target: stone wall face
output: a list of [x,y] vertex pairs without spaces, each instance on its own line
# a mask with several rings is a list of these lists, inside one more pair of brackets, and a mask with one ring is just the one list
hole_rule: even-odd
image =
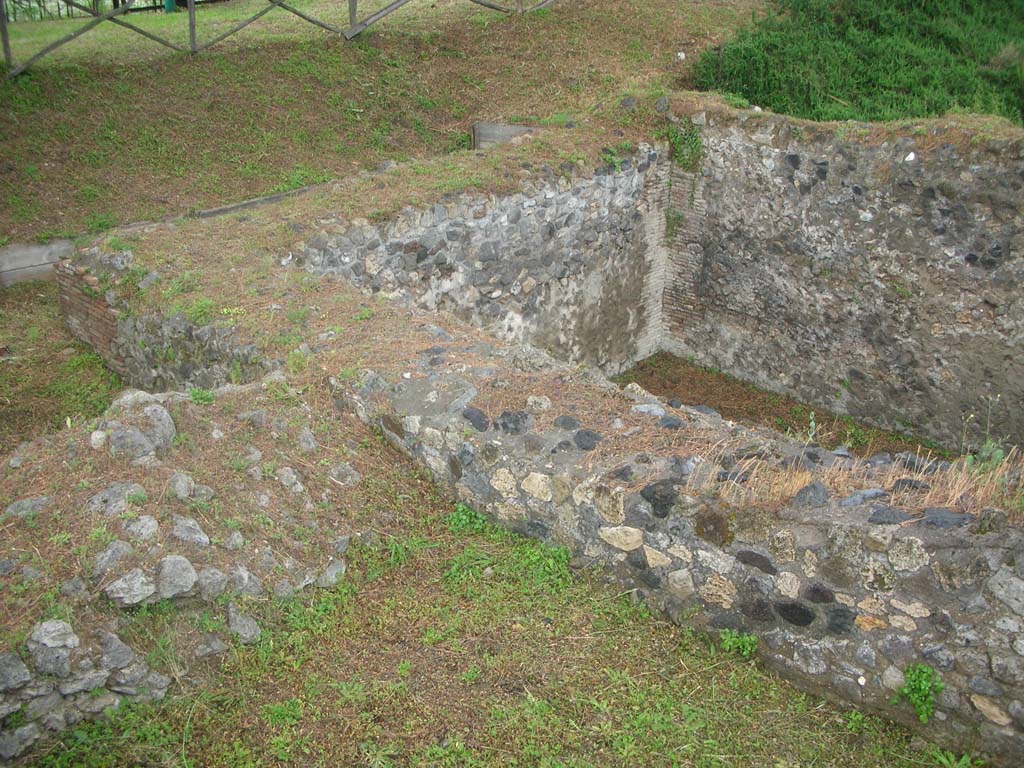
[[197,326],[180,315],[169,317],[157,314],[136,317],[124,311],[124,306],[113,291],[105,290],[96,273],[115,276],[130,264],[131,256],[127,253],[101,257],[94,253],[75,261],[65,260],[59,263],[56,270],[61,309],[69,328],[76,337],[93,348],[110,368],[118,373],[132,386],[149,391],[162,391],[192,387],[213,388],[230,382],[239,383],[250,380],[266,368],[254,345],[239,345],[232,328],[213,325]]
[[[968,437],[983,440],[991,402],[991,436],[1024,444],[1024,297],[1024,144],[973,136],[973,142],[925,132],[887,140],[842,135],[842,130],[765,115],[702,112],[682,119],[697,122],[705,149],[703,167],[690,199],[673,201],[677,217],[703,219],[698,236],[676,244],[666,300],[666,348],[765,387],[886,428],[909,428],[952,448],[960,448],[964,420],[970,418]],[[686,293],[695,287],[696,308]]]
[[[540,410],[492,412],[475,396],[492,379],[504,381],[515,375],[515,352],[462,373],[438,366],[428,353],[408,365],[409,374],[385,378],[368,371],[360,383],[335,383],[339,406],[375,426],[468,504],[520,533],[568,547],[576,557],[610,572],[635,595],[679,621],[717,634],[722,629],[757,634],[760,659],[799,687],[885,715],[953,749],[992,756],[994,764],[1019,765],[1024,756],[1024,561],[1020,556],[1024,538],[996,511],[977,518],[938,508],[917,516],[887,505],[885,491],[867,488],[842,498],[832,497],[824,484],[811,484],[780,510],[730,506],[702,483],[708,475],[728,484],[731,474],[699,457],[665,453],[590,453],[616,429],[587,421],[586,414],[542,413],[544,399],[529,398]],[[812,451],[778,436],[771,442],[690,408],[674,409],[640,392],[636,406],[624,401],[621,418],[637,412],[651,415],[649,430],[664,429],[666,411],[686,432],[714,429],[756,449],[764,462],[810,461],[821,473],[851,461],[844,452]],[[931,666],[945,682],[927,726],[919,721],[910,703],[897,695],[912,664]],[[552,364],[553,376],[565,383],[567,369]]]
[[320,230],[306,241],[299,257],[310,272],[340,276],[364,288],[410,299],[421,308],[445,310],[490,330],[504,340],[528,343],[548,349],[568,361],[596,366],[608,373],[617,373],[656,351],[661,334],[660,309],[662,269],[655,269],[656,256],[650,254],[645,222],[656,203],[645,193],[649,176],[656,175],[657,153],[645,148],[636,159],[626,161],[620,170],[602,169],[592,179],[553,179],[521,193],[499,198],[464,195],[424,210],[407,209],[395,221],[379,226],[366,221],[320,221]]

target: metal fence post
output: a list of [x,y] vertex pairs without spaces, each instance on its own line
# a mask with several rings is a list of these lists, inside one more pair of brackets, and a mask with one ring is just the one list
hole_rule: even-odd
[[197,52],[196,31],[195,0],[188,0],[187,6],[189,17],[189,28],[190,50],[193,55]]
[[10,69],[13,64],[13,60],[7,26],[7,13],[5,0],[0,0],[0,38],[2,38],[2,43],[4,59],[7,68]]

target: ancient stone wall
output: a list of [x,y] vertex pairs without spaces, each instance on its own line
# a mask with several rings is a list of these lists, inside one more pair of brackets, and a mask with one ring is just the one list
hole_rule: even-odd
[[657,257],[651,251],[645,224],[656,204],[644,191],[657,196],[657,184],[644,184],[648,175],[656,176],[657,152],[643,147],[637,157],[624,161],[620,169],[602,168],[590,179],[554,175],[519,193],[497,198],[466,193],[423,210],[407,209],[394,221],[379,225],[366,221],[319,221],[320,229],[306,240],[299,258],[312,273],[339,276],[368,289],[413,300],[420,308],[447,310],[495,333],[499,338],[541,346],[567,360],[595,366],[615,374],[656,351],[661,336],[660,303],[665,270],[656,268]]
[[[409,374],[387,377],[366,371],[360,383],[336,382],[339,405],[379,428],[390,441],[428,468],[436,480],[452,488],[461,500],[523,534],[568,547],[580,563],[600,565],[642,600],[690,626],[755,634],[763,662],[802,688],[893,718],[952,749],[990,755],[996,764],[1020,765],[1024,752],[1024,537],[995,509],[975,518],[943,507],[912,512],[895,505],[888,489],[877,486],[892,468],[912,474],[916,456],[880,457],[852,491],[836,495],[820,479],[808,484],[789,503],[732,505],[719,494],[731,484],[743,484],[768,467],[803,467],[821,479],[854,466],[848,453],[808,449],[806,445],[740,428],[698,409],[674,408],[631,387],[617,414],[554,410],[549,399],[521,392],[525,410],[497,412],[480,395],[492,381],[508,382],[516,377],[517,355],[498,355],[468,370],[436,362],[455,350],[443,344],[408,365]],[[668,430],[735,447],[713,459],[682,452],[602,448],[627,430],[638,444],[653,445]],[[899,691],[913,665],[927,665],[944,683],[926,725]],[[568,381],[566,367],[548,363],[550,375],[575,403],[600,401],[599,394],[584,398],[587,383]],[[544,367],[530,360],[531,381],[543,390]],[[641,413],[648,423],[626,428]]]
[[158,313],[134,316],[123,299],[109,286],[131,266],[131,253],[105,254],[93,250],[78,254],[76,259],[60,261],[56,270],[61,308],[70,329],[77,338],[91,346],[110,368],[123,376],[128,384],[149,391],[161,391],[193,387],[212,388],[229,382],[241,383],[249,380],[266,369],[254,345],[238,343],[232,328],[215,324],[198,326],[180,314],[166,317]]
[[683,222],[702,219],[699,232],[674,244],[671,274],[665,296],[666,348],[759,385],[886,428],[909,429],[954,449],[960,448],[966,421],[968,436],[976,445],[987,436],[1024,444],[1024,293],[1024,142],[943,128],[910,129],[888,135],[880,126],[819,125],[751,112],[712,109],[679,116],[698,125],[703,145],[703,166],[689,199],[675,200],[667,215]]

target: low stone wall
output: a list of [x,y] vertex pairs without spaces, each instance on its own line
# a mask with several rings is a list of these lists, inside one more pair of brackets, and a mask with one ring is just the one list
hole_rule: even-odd
[[181,315],[166,317],[158,313],[137,317],[127,311],[125,302],[108,286],[132,264],[130,251],[112,255],[93,251],[59,262],[56,271],[62,312],[71,331],[78,339],[90,345],[111,369],[117,372],[132,386],[149,391],[163,391],[190,387],[213,388],[230,382],[239,383],[249,381],[267,368],[254,345],[239,344],[232,328],[212,324],[197,326]]
[[[798,686],[899,721],[950,748],[990,755],[996,764],[1019,765],[1024,756],[1024,565],[1021,532],[1006,527],[1006,515],[993,510],[978,519],[946,509],[930,509],[921,514],[890,506],[888,490],[870,486],[843,498],[832,498],[824,485],[814,482],[776,513],[754,504],[737,509],[722,500],[714,488],[747,481],[735,464],[738,455],[777,466],[806,466],[816,473],[850,465],[849,457],[748,431],[691,408],[675,409],[634,389],[635,404],[623,398],[620,419],[595,421],[585,412],[558,413],[546,398],[520,391],[524,411],[491,412],[478,394],[492,383],[516,380],[515,355],[495,354],[466,371],[437,362],[458,351],[442,344],[409,363],[408,372],[389,379],[368,371],[358,384],[336,382],[339,405],[379,428],[392,443],[418,460],[465,502],[519,532],[568,547],[582,562],[600,564],[642,599],[678,620],[716,632],[722,628],[757,634],[762,661]],[[624,431],[647,445],[660,429],[685,434],[718,430],[722,440],[749,446],[719,464],[681,453],[594,452],[594,448]],[[929,665],[945,682],[928,724],[921,723],[908,701],[893,702],[911,664]],[[599,400],[561,366],[548,363],[548,373],[576,403]],[[530,379],[540,389],[546,376],[532,358]],[[648,417],[647,427],[623,427],[638,412]],[[882,473],[893,465],[890,457],[875,460]],[[911,456],[895,459],[913,465]]]
[[406,209],[396,220],[380,225],[366,221],[322,221],[300,250],[299,259],[314,274],[339,276],[369,290],[408,298],[421,308],[450,311],[506,340],[536,344],[569,361],[597,366],[608,373],[617,373],[656,351],[661,334],[660,307],[664,271],[656,268],[657,255],[650,251],[645,215],[654,208],[646,193],[648,177],[657,176],[657,152],[644,146],[635,158],[624,160],[619,169],[601,168],[591,179],[552,175],[522,192],[502,197],[463,194],[421,210]]
[[1024,138],[995,139],[981,132],[931,127],[897,132],[881,126],[816,124],[778,116],[696,106],[678,109],[680,125],[695,125],[703,145],[703,161],[688,199],[676,201],[670,215],[699,223],[696,234],[673,245],[673,266],[665,296],[666,330],[663,347],[767,388],[885,428],[907,429],[959,450],[964,433],[977,445],[987,437],[1024,444],[1024,354],[1024,205]]

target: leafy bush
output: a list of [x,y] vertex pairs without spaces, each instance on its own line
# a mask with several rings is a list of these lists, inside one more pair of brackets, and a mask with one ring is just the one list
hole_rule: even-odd
[[776,10],[724,46],[705,51],[694,70],[697,88],[738,94],[756,104],[780,112],[817,120],[886,120],[944,114],[951,111],[998,114],[1021,124],[1024,112],[1024,0],[776,0]]

